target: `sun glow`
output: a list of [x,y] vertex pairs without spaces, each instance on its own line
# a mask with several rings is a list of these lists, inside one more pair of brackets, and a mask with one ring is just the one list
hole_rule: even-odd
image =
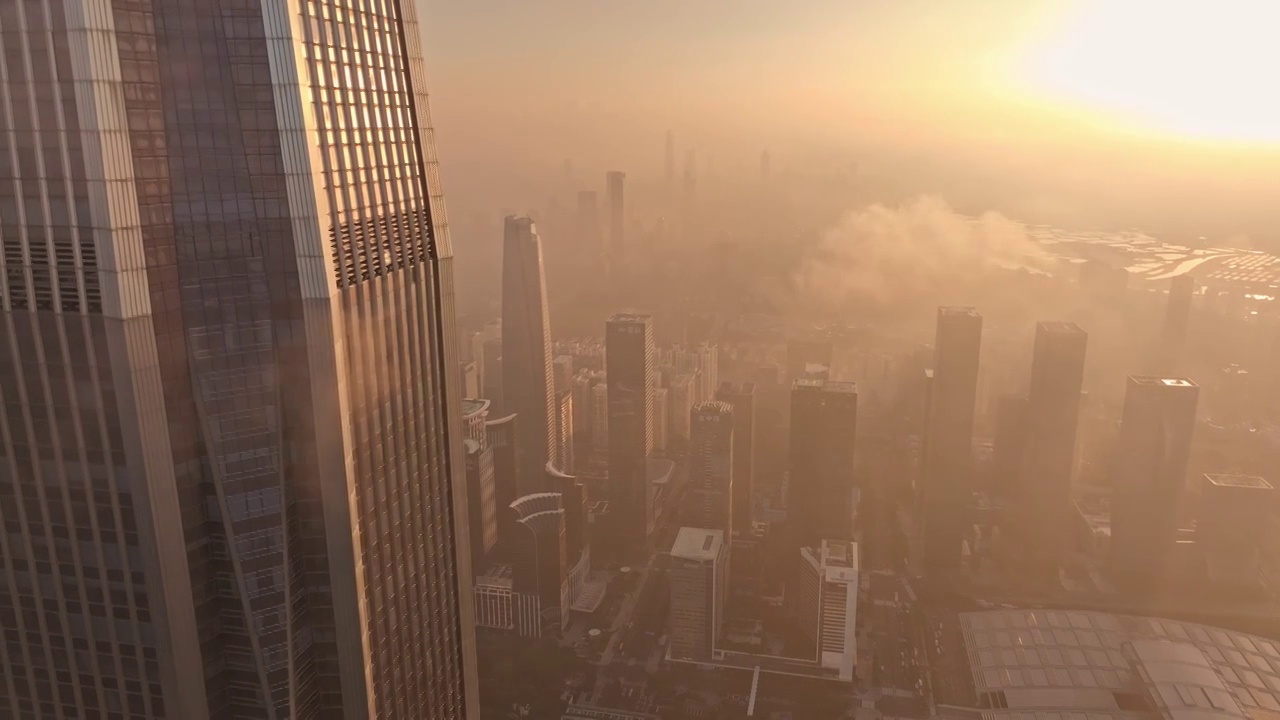
[[1049,103],[1083,110],[1134,130],[1229,143],[1280,143],[1280,2],[1265,0],[1066,0],[1064,13],[1023,64],[1021,83],[1026,91]]

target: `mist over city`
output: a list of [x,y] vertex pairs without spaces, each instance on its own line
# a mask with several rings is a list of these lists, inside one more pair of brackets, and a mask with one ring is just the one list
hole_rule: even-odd
[[0,0],[0,720],[936,720],[1274,720],[1280,712],[1280,277],[1279,8],[1257,0],[844,0]]

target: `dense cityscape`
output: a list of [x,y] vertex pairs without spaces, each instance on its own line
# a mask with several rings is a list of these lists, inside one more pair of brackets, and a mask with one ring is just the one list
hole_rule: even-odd
[[600,131],[616,154],[571,145],[553,169],[519,159],[467,175],[522,170],[520,193],[468,189],[460,216],[449,221],[425,74],[431,9],[407,0],[0,0],[0,720],[513,720],[1276,720],[1280,711],[1280,256],[1218,224],[1161,229],[1052,221],[1053,214],[947,198],[883,170],[897,161],[831,149],[816,160],[768,136],[728,139],[629,121]]

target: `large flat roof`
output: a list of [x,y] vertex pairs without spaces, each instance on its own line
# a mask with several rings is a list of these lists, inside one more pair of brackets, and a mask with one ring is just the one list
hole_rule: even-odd
[[723,532],[719,530],[689,527],[682,527],[678,534],[670,552],[670,556],[688,560],[703,561],[714,560],[719,557],[723,543]]
[[1186,720],[1271,719],[1280,714],[1280,642],[1220,628],[1169,619],[1068,610],[999,610],[959,614],[961,630],[973,684],[987,720],[1073,718],[1081,720],[1160,719]]
[[1274,488],[1268,481],[1261,477],[1255,476],[1232,474],[1205,474],[1206,479],[1214,486],[1248,489],[1270,490]]

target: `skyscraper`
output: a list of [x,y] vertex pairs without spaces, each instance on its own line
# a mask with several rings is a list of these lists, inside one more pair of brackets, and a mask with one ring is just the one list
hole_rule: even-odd
[[492,450],[485,443],[469,437],[465,439],[466,465],[471,556],[477,572],[482,568],[498,540],[498,511]]
[[[16,717],[278,718],[349,717],[476,717],[475,666],[451,250],[426,99],[415,2],[216,3],[115,1],[107,3],[3,4],[5,74],[0,161],[0,407],[0,508],[8,534],[0,596],[7,692],[0,693],[0,715]],[[374,610],[394,606],[395,623]]]
[[855,483],[853,463],[857,416],[857,392],[855,384],[802,378],[794,382],[791,397],[791,427],[789,449],[789,489],[787,495],[787,516],[794,533],[796,546],[817,547],[823,539],[847,540],[853,537]]
[[1179,275],[1172,280],[1157,353],[1159,365],[1158,372],[1173,373],[1180,371],[1181,357],[1185,348],[1190,322],[1191,306],[1197,283],[1191,275]]
[[518,415],[516,452],[518,493],[523,495],[542,491],[545,468],[548,462],[559,467],[556,432],[558,407],[556,402],[541,242],[532,219],[507,217],[505,221],[503,262],[502,327],[504,410]]
[[698,527],[723,531],[724,537],[731,538],[733,529],[733,500],[734,410],[729,403],[718,401],[705,401],[692,409],[692,435],[689,454],[690,517],[687,524]]
[[607,255],[612,262],[620,262],[627,252],[625,234],[625,219],[624,186],[626,176],[624,172],[618,171],[608,171],[606,175],[606,185],[608,202],[609,226]]
[[724,620],[724,604],[727,590],[728,543],[720,530],[682,527],[670,551],[670,569],[668,573],[670,592],[669,631],[671,657],[679,659],[703,659],[711,657]]
[[992,484],[995,489],[1007,495],[1013,495],[1019,492],[1019,482],[1022,476],[1022,465],[1026,439],[1026,420],[1028,401],[1024,395],[1005,395],[1000,398],[997,405],[995,435],[993,441],[992,476]]
[[733,455],[733,521],[736,532],[743,533],[750,531],[753,519],[754,500],[755,402],[755,384],[750,382],[739,383],[725,382],[720,384],[716,399],[730,404],[733,410],[734,424]]
[[1112,535],[1110,547],[1110,563],[1116,579],[1129,585],[1154,589],[1166,577],[1178,527],[1178,513],[1186,482],[1199,387],[1188,379],[1141,376],[1130,376],[1128,381],[1112,477]]
[[607,322],[606,335],[609,499],[619,535],[619,546],[625,554],[645,555],[652,526],[654,490],[647,480],[646,460],[652,450],[653,430],[652,394],[657,385],[652,321],[649,315],[622,313],[613,315]]
[[519,498],[508,507],[504,541],[513,564],[513,591],[534,596],[538,598],[538,615],[543,626],[562,625],[568,616],[567,598],[568,588],[566,583],[569,565],[563,495],[549,492],[527,495]]
[[1051,581],[1055,581],[1063,555],[1070,549],[1071,519],[1074,513],[1071,492],[1080,401],[1088,336],[1073,322],[1040,322],[1037,326],[1029,392],[1024,419],[1025,430],[1021,479],[1018,485],[1020,508],[1018,516],[1027,531],[1023,533],[1032,571],[1042,573]]
[[982,318],[973,308],[941,307],[938,311],[934,361],[934,373],[930,391],[931,406],[922,481],[924,548],[924,561],[928,567],[936,569],[953,568],[959,563],[963,533],[966,524],[971,488],[973,424],[977,388]]
[[1271,484],[1261,477],[1226,474],[1205,475],[1201,487],[1199,516],[1196,523],[1196,544],[1201,547],[1210,582],[1217,586],[1232,589],[1257,585],[1260,577],[1261,539],[1267,535],[1275,491]]

